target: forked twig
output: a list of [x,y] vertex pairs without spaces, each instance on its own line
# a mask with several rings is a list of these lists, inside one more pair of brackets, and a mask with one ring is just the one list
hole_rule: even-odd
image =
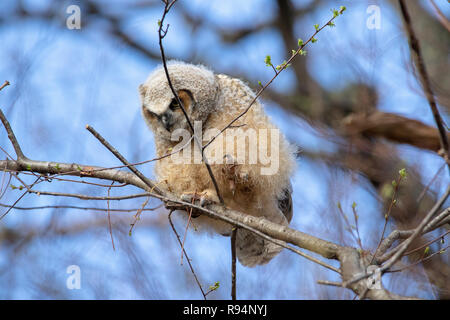
[[161,190],[151,181],[146,177],[129,162],[105,139],[92,127],[90,125],[86,125],[86,129],[91,133],[114,155],[126,166],[144,183],[153,191],[159,194],[161,194]]
[[183,246],[179,235],[172,221],[171,216],[173,212],[173,210],[171,210],[168,215],[168,219],[171,227],[181,247],[182,251],[186,257],[186,259],[188,262],[189,267],[201,292],[205,301],[206,300],[208,299],[206,297],[207,295],[204,291],[191,263],[186,251]]

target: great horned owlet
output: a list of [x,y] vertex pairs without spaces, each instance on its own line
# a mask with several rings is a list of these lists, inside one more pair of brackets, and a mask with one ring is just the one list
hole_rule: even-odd
[[[295,165],[295,161],[293,149],[276,127],[269,120],[260,103],[256,101],[246,113],[219,135],[218,133],[246,110],[256,94],[240,80],[221,74],[216,74],[203,66],[174,61],[168,63],[168,69],[172,84],[180,99],[190,120],[194,126],[198,140],[204,145],[216,137],[203,151],[210,165],[225,205],[230,208],[250,215],[261,217],[282,225],[288,225],[292,217],[292,190],[290,181]],[[215,187],[202,159],[197,143],[190,135],[192,131],[170,88],[163,68],[159,67],[151,73],[146,82],[139,87],[142,104],[142,113],[146,122],[154,135],[158,160],[155,166],[155,173],[160,186],[178,195],[183,199],[195,197],[203,202],[219,202]],[[253,266],[266,263],[281,251],[281,247],[244,229],[238,229],[236,236],[236,251],[238,259],[244,266]],[[197,217],[193,215],[192,223],[198,228],[204,226],[223,235],[231,235],[232,226],[224,222],[201,215]]]

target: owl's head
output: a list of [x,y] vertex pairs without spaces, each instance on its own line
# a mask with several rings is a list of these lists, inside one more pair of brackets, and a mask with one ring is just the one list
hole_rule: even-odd
[[[210,113],[214,111],[217,104],[218,86],[213,72],[202,66],[189,64],[177,61],[172,61],[167,63],[170,78],[174,88],[183,104],[191,122],[198,121],[205,122]],[[164,69],[161,66],[151,73],[145,83],[139,86],[139,90],[142,103],[142,113],[147,124],[151,128],[155,135],[161,138],[170,140],[171,134],[175,129],[189,129],[188,123],[169,86]]]

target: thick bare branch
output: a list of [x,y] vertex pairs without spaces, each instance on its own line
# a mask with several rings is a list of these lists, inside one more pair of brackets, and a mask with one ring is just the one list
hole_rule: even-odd
[[[391,113],[376,111],[369,114],[353,114],[347,117],[343,120],[344,130],[345,134],[350,135],[360,134],[368,136],[381,137],[397,143],[406,143],[421,148],[433,151],[438,152],[441,147],[439,131],[435,128],[419,121]],[[446,137],[450,138],[450,134],[448,132]]]

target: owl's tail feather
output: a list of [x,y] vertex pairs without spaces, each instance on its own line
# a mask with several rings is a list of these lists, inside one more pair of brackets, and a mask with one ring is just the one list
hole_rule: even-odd
[[236,251],[237,257],[240,263],[245,266],[252,267],[259,265],[266,264],[279,253],[282,251],[282,247],[262,238],[259,236],[249,231],[238,228],[236,236]]
[[[236,235],[236,255],[241,264],[245,266],[251,267],[268,263],[273,258],[284,248],[272,242],[264,239],[257,235],[249,231],[242,229],[238,229]],[[265,218],[272,222],[287,226],[292,218],[292,200],[291,196],[292,188],[289,184],[289,187],[284,190],[283,196],[278,199],[278,210],[269,210],[265,212]]]

